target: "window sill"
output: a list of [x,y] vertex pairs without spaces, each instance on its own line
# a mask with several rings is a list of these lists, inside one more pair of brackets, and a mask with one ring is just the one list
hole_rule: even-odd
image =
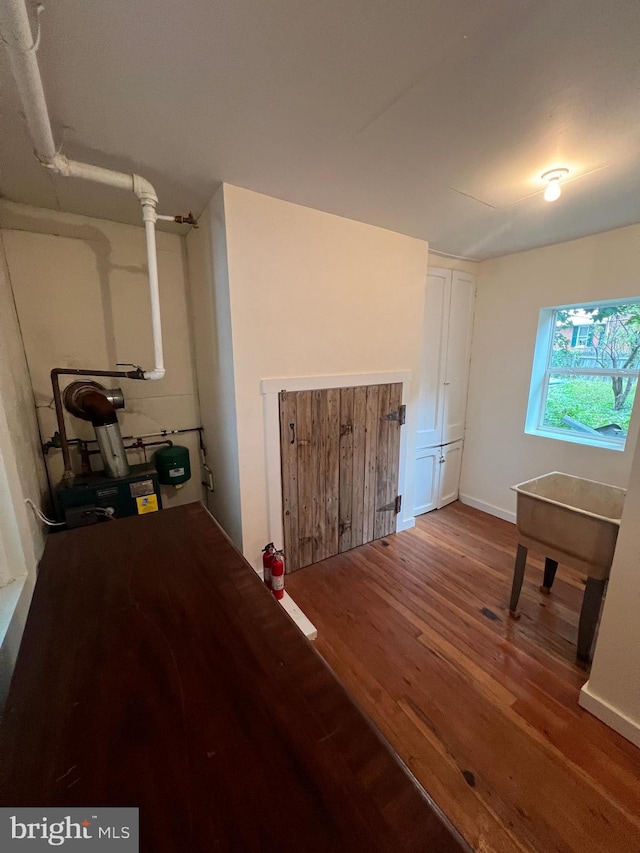
[[540,428],[525,428],[524,434],[545,438],[568,442],[570,443],[594,447],[602,449],[618,451],[624,451],[626,441],[617,440],[595,439],[586,434],[582,435],[542,429]]

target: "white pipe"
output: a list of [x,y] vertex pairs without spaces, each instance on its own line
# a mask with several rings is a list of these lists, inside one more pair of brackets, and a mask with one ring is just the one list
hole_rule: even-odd
[[150,203],[143,203],[143,213],[147,243],[147,253],[149,272],[149,282],[151,305],[154,348],[154,359],[155,367],[153,371],[144,372],[144,378],[150,380],[157,380],[163,378],[165,374],[163,355],[161,321],[157,264],[157,257],[155,235],[155,221],[156,215],[155,206]]
[[100,183],[133,192],[141,203],[146,237],[155,369],[143,372],[146,380],[160,380],[165,374],[161,325],[155,231],[157,195],[151,183],[141,176],[114,171],[68,159],[56,151],[36,54],[36,48],[24,0],[0,0],[0,32],[8,50],[11,69],[14,76],[37,158],[43,166],[65,177],[75,177]]
[[31,137],[37,151],[41,157],[49,159],[55,157],[56,151],[35,51],[35,43],[26,9],[23,0],[1,0],[0,5],[0,31],[8,51],[10,66],[15,79]]
[[68,159],[63,155],[57,154],[52,158],[48,159],[39,157],[41,164],[53,171],[65,177],[75,177],[87,180],[91,180],[122,189],[133,192],[133,178],[131,174],[117,172],[100,167]]

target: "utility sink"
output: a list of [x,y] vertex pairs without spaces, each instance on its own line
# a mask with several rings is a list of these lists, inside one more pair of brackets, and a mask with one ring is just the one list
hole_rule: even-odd
[[592,577],[607,578],[612,561],[626,493],[626,489],[558,472],[552,472],[511,487],[517,492],[517,525],[520,543],[541,551],[554,560],[585,571]]
[[577,657],[581,660],[589,661],[602,600],[612,564],[625,498],[626,489],[558,472],[552,472],[511,487],[517,492],[517,514],[518,546],[509,609],[510,615],[517,619],[520,615],[517,608],[525,571],[528,548],[545,554],[545,568],[541,592],[550,595],[559,562],[583,571],[587,576],[578,629]]

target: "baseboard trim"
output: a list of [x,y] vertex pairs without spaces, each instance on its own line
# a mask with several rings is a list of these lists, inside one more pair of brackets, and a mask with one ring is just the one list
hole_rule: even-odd
[[300,609],[286,591],[283,598],[279,602],[283,608],[301,631],[310,640],[315,640],[317,637],[317,629],[304,613]]
[[579,699],[579,705],[609,726],[640,749],[640,723],[633,720],[612,706],[603,699],[592,693],[587,682],[581,689]]
[[501,508],[461,493],[458,497],[459,501],[464,504],[514,524],[516,523],[516,516],[515,512],[507,511]]
[[[302,632],[308,639],[313,640],[317,639],[317,630],[315,626],[301,610],[285,589],[283,598],[279,600],[279,603]],[[264,581],[264,573],[262,568],[254,568],[254,570],[261,580]],[[285,576],[285,584],[286,582],[286,574]]]
[[0,650],[3,643],[17,607],[24,587],[27,579],[26,574],[13,580],[8,584],[0,589]]
[[415,516],[411,516],[410,518],[406,519],[398,519],[396,528],[396,532],[401,532],[415,527]]

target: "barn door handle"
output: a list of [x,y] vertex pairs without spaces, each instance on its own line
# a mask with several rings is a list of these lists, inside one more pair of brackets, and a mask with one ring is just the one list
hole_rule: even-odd
[[290,444],[294,444],[295,442],[295,423],[290,423],[289,425],[291,432],[291,437]]

